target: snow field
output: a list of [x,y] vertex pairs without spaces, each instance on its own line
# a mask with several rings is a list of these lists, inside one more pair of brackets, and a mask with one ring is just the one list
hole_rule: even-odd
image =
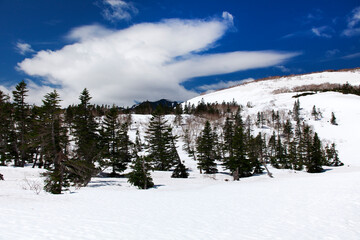
[[[19,185],[17,170],[0,167],[7,181],[0,182],[2,191],[0,195],[1,211],[0,239],[176,239],[228,239],[229,237],[237,239],[357,239],[360,235],[360,187],[359,168],[355,167],[328,168],[327,172],[317,174],[271,169],[275,177],[271,179],[264,175],[247,178],[237,182],[220,180],[223,174],[217,174],[217,180],[202,177],[196,172],[191,172],[189,180],[171,179],[168,172],[153,172],[156,188],[148,190],[139,190],[129,186],[124,178],[94,178],[88,187],[58,196],[42,192],[38,196],[32,190],[25,190]],[[27,168],[22,171],[26,175],[36,175],[40,170]]]

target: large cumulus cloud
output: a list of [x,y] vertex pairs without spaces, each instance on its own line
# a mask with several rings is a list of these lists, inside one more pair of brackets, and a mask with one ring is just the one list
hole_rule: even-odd
[[115,103],[121,105],[132,105],[134,101],[153,100],[164,98],[175,100],[185,100],[196,95],[194,91],[188,90],[181,86],[182,82],[194,77],[226,73],[255,68],[277,65],[297,54],[274,51],[237,52],[206,54],[207,49],[214,47],[217,42],[232,25],[232,19],[225,13],[226,17],[207,20],[188,20],[174,19],[166,20],[156,23],[146,23],[138,24],[122,30],[111,30],[99,25],[84,26],[73,29],[67,37],[74,42],[56,51],[47,50],[39,51],[32,58],[28,58],[17,64],[18,69],[31,76],[40,76],[43,80],[41,86],[32,85],[33,94],[41,94],[51,86],[57,86],[65,105],[77,102],[78,95],[84,87],[89,89],[95,103]]

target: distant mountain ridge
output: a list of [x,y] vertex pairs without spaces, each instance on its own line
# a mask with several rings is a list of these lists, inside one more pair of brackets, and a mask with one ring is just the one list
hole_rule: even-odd
[[165,99],[160,99],[162,100],[154,101],[146,101],[133,105],[131,108],[132,111],[138,114],[146,114],[151,113],[157,108],[160,106],[164,111],[165,113],[175,108],[178,103],[178,102]]

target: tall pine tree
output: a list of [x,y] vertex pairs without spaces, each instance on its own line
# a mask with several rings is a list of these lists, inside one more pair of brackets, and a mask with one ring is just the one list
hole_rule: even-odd
[[54,194],[61,194],[63,188],[70,186],[66,175],[65,162],[68,158],[66,149],[68,141],[67,136],[67,131],[63,126],[63,120],[61,116],[61,109],[59,104],[61,100],[58,93],[54,89],[54,91],[45,95],[45,99],[43,101],[43,107],[44,114],[43,131],[45,140],[43,145],[45,158],[52,163],[48,173],[44,175],[47,176],[44,188],[45,190]]
[[160,111],[156,110],[153,114],[150,120],[146,134],[145,138],[147,142],[147,150],[149,154],[149,157],[153,160],[154,164],[155,170],[166,171],[173,167],[178,162],[176,149],[173,143],[174,139],[172,135],[172,129],[167,123]]
[[95,162],[99,161],[101,156],[100,146],[99,145],[100,141],[97,128],[98,128],[98,125],[91,110],[90,102],[91,98],[89,91],[85,88],[82,92],[79,98],[81,102],[77,107],[76,112],[74,118],[74,130],[75,142],[77,146],[75,158],[67,162],[68,168],[70,172],[70,177],[73,183],[78,186],[86,186],[90,181],[92,176],[93,176],[99,171],[95,167]]
[[28,158],[27,153],[28,146],[27,141],[27,134],[29,127],[29,105],[25,102],[25,98],[28,96],[27,93],[28,92],[27,85],[24,81],[22,81],[16,85],[15,89],[12,93],[13,95],[14,117],[16,129],[15,134],[14,150],[15,156],[14,155],[15,162],[15,166],[25,167],[23,166]]
[[103,145],[103,157],[109,160],[109,164],[112,168],[111,176],[116,176],[118,172],[123,172],[126,168],[127,164],[131,161],[131,155],[129,149],[131,143],[128,136],[128,128],[127,123],[121,124],[118,117],[119,113],[117,107],[113,106],[108,112],[105,117],[103,124],[103,128],[101,132]]
[[200,169],[200,173],[204,172],[206,174],[210,174],[217,173],[217,169],[215,161],[216,152],[215,151],[215,144],[214,135],[211,128],[209,121],[206,121],[205,126],[199,137],[197,139],[197,152],[198,168]]
[[13,128],[13,124],[11,120],[12,108],[11,104],[9,101],[9,96],[5,94],[0,90],[0,165],[4,166],[11,160],[11,156],[9,154],[10,151],[9,144],[11,136],[11,131]]
[[322,166],[323,160],[323,156],[321,148],[321,142],[316,132],[315,134],[312,142],[311,149],[310,158],[308,162],[307,163],[307,172],[311,173],[315,173],[322,172],[323,170]]

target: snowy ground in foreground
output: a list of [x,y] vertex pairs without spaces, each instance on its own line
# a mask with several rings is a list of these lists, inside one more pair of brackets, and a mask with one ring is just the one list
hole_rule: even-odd
[[360,238],[360,168],[355,166],[330,168],[325,173],[317,174],[271,169],[276,177],[271,179],[264,175],[243,179],[239,182],[227,181],[230,177],[224,174],[217,174],[214,179],[202,176],[192,171],[189,180],[171,179],[169,172],[154,172],[153,175],[157,189],[138,190],[127,183],[125,178],[94,178],[88,187],[58,196],[42,192],[38,195],[33,191],[28,189],[25,178],[31,183],[38,179],[39,169],[20,169],[0,167],[6,181],[0,181],[0,239],[152,239],[356,239]]

